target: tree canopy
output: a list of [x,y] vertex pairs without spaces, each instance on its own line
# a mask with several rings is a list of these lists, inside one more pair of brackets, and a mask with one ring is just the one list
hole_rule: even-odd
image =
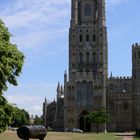
[[4,97],[0,95],[0,133],[3,132],[6,128],[7,126],[8,128],[8,124],[9,126],[12,122],[12,121],[14,114],[13,109],[14,109],[12,105],[8,103],[6,99]]
[[43,121],[42,118],[36,115],[34,119],[34,124],[37,125],[43,125]]
[[98,134],[99,130],[99,125],[102,124],[103,124],[109,121],[109,117],[106,111],[107,110],[97,110],[99,111],[94,111],[92,112],[88,115],[87,116],[89,119],[89,121],[96,124],[96,131]]
[[29,125],[30,121],[30,117],[28,112],[23,109],[19,109],[21,108],[14,107],[13,113],[14,111],[12,122],[10,125],[10,126],[15,127],[19,127],[23,125]]
[[10,44],[10,39],[11,35],[8,30],[5,26],[1,19],[0,21],[0,96],[3,92],[3,91],[7,90],[7,83],[9,83],[13,85],[17,85],[17,78],[21,72],[24,61],[24,57],[23,53],[18,50],[16,45],[11,43]]
[[10,104],[7,101],[2,95],[4,91],[6,91],[8,87],[7,86],[8,83],[16,86],[17,84],[17,78],[21,72],[24,61],[24,57],[23,53],[18,50],[16,45],[11,43],[10,40],[11,35],[8,30],[4,24],[2,20],[0,20],[0,133],[5,130],[7,126],[9,126],[12,122],[14,115],[14,107]]

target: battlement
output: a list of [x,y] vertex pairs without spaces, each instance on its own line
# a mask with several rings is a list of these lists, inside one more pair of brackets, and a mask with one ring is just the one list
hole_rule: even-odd
[[132,45],[132,48],[140,48],[140,43],[136,43]]
[[131,80],[133,78],[129,76],[122,76],[124,77],[120,76],[121,77],[116,76],[118,77],[109,77],[109,80]]

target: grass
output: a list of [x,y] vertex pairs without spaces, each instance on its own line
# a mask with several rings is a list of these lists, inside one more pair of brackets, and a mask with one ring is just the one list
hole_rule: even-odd
[[140,140],[140,138],[135,137],[133,140]]
[[[121,140],[124,138],[115,136],[115,134],[107,133],[108,134],[102,133],[98,134],[88,133],[70,133],[54,132],[49,132],[45,138],[45,140]],[[5,131],[4,133],[0,134],[0,140],[19,140],[19,138],[17,136],[15,131]],[[34,140],[32,139],[31,139],[29,140]]]

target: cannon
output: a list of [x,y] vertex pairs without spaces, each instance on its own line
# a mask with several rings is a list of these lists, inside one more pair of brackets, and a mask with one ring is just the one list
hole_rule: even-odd
[[45,127],[41,125],[37,125],[29,126],[25,125],[20,127],[19,127],[17,131],[17,134],[19,138],[25,140],[29,140],[29,138],[35,139],[44,140],[44,138],[47,134],[47,131]]

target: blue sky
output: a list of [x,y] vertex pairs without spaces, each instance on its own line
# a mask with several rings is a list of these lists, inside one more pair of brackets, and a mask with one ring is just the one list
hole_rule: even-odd
[[[68,34],[70,19],[70,6],[71,0],[0,0],[0,17],[4,22],[13,36],[11,39],[11,42],[18,45],[19,50],[23,52],[26,58],[21,76],[18,79],[18,83],[19,83],[17,87],[9,86],[9,88],[5,95],[9,102],[17,104],[19,107],[24,108],[29,111],[30,114],[35,114],[42,115],[42,104],[46,95],[48,101],[54,100],[56,96],[56,87],[59,80],[63,85],[63,77],[64,71],[68,69]],[[106,0],[107,32],[108,30],[109,56],[109,75],[112,70],[113,76],[131,76],[131,45],[136,42],[140,42],[140,7],[139,9],[140,1],[138,0]]]

